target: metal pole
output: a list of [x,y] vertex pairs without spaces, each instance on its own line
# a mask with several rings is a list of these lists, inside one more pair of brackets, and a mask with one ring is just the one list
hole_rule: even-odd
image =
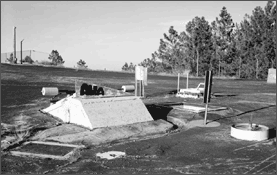
[[207,123],[207,118],[208,104],[208,99],[207,101],[205,111],[204,125],[208,124]]
[[140,83],[140,98],[142,95],[142,81],[141,79],[139,85]]
[[22,43],[24,40],[24,38],[21,42],[21,65],[22,63]]
[[14,27],[14,61],[16,57],[16,27]]
[[142,96],[145,97],[144,94],[144,80],[140,81],[142,82]]
[[208,87],[207,92],[207,98],[206,96],[207,99],[205,112],[204,125],[208,124],[207,123],[207,117],[208,105],[209,97],[208,99],[209,95],[210,81],[211,74],[210,72],[208,79],[208,83],[207,86],[205,83],[205,87],[206,86]]

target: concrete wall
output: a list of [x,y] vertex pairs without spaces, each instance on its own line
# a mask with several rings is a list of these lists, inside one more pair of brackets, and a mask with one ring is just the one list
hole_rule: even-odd
[[268,71],[268,74],[267,83],[275,83],[276,85],[276,69],[272,68],[271,67]]

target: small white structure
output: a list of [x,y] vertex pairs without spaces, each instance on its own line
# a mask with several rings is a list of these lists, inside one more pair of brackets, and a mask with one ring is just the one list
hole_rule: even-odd
[[268,71],[267,83],[275,83],[276,85],[276,69],[272,68],[271,67]]
[[153,119],[146,107],[142,101],[139,97],[129,96],[114,97],[98,98],[88,98],[76,97],[76,94],[62,99],[48,107],[42,110],[42,112],[47,113],[61,120],[66,123],[72,123],[91,129],[105,127],[124,125],[142,122],[153,121]]
[[189,98],[196,98],[194,99],[202,97],[204,92],[205,83],[199,83],[199,85],[195,88],[181,89],[179,90],[181,91],[177,92],[176,97]]
[[238,139],[252,141],[258,141],[267,140],[269,137],[269,128],[266,126],[262,125],[252,124],[252,126],[248,123],[239,123],[241,124],[232,125],[231,128],[231,136]]

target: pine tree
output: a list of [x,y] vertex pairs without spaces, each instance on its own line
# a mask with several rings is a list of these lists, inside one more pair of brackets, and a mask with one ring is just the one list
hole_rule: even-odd
[[196,76],[203,75],[204,75],[206,69],[207,70],[211,70],[213,66],[211,60],[212,62],[212,55],[214,51],[213,47],[212,32],[211,27],[204,17],[198,18],[200,17],[196,17],[186,25],[186,32],[183,32],[181,38],[185,41],[183,42],[185,47],[184,51],[185,51],[186,55],[190,57],[188,61],[189,61],[192,74],[196,74]]
[[171,26],[168,31],[169,33],[168,35],[164,33],[164,39],[160,39],[160,45],[158,51],[159,55],[159,59],[161,59],[163,64],[165,65],[165,69],[170,72],[172,73],[177,69],[182,69],[183,65],[183,56],[184,54],[182,50],[182,44],[180,41],[180,37],[177,31],[175,30],[173,26]]
[[80,68],[86,68],[89,66],[87,66],[85,61],[81,59],[77,62],[77,67]]
[[49,55],[48,59],[51,60],[52,64],[55,65],[60,65],[65,64],[63,63],[65,62],[60,54],[59,56],[59,52],[56,50],[52,50],[51,54]]
[[128,71],[133,72],[135,71],[135,66],[137,65],[134,65],[131,61],[128,68]]
[[32,64],[34,62],[30,56],[26,56],[23,61],[24,62],[28,62],[26,63]]
[[212,26],[214,35],[214,49],[216,49],[216,55],[214,56],[218,57],[218,73],[220,76],[222,71],[225,76],[229,72],[233,72],[233,70],[231,70],[233,66],[228,65],[233,62],[235,58],[236,57],[232,57],[234,53],[231,53],[235,50],[233,50],[234,46],[234,31],[235,25],[233,22],[231,15],[227,12],[227,8],[223,7],[219,15],[219,19],[217,16],[216,20],[212,22]]
[[128,67],[128,63],[126,61],[122,68],[123,71],[127,71],[129,66]]

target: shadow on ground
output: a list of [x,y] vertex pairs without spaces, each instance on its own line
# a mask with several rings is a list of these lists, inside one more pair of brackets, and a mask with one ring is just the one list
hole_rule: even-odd
[[272,128],[270,128],[269,131],[269,139],[277,138],[276,137],[276,127]]
[[221,92],[214,92],[213,91],[212,96],[217,97],[227,97],[238,96],[235,94],[233,94]]
[[149,105],[145,105],[153,119],[156,120],[162,119],[166,121],[167,120],[167,116],[169,113],[173,108],[168,106],[164,106],[156,104],[147,104]]
[[148,94],[147,93],[146,98],[155,97],[159,97],[167,95],[173,95],[177,93],[177,90],[173,90],[169,91],[165,91],[159,92]]

